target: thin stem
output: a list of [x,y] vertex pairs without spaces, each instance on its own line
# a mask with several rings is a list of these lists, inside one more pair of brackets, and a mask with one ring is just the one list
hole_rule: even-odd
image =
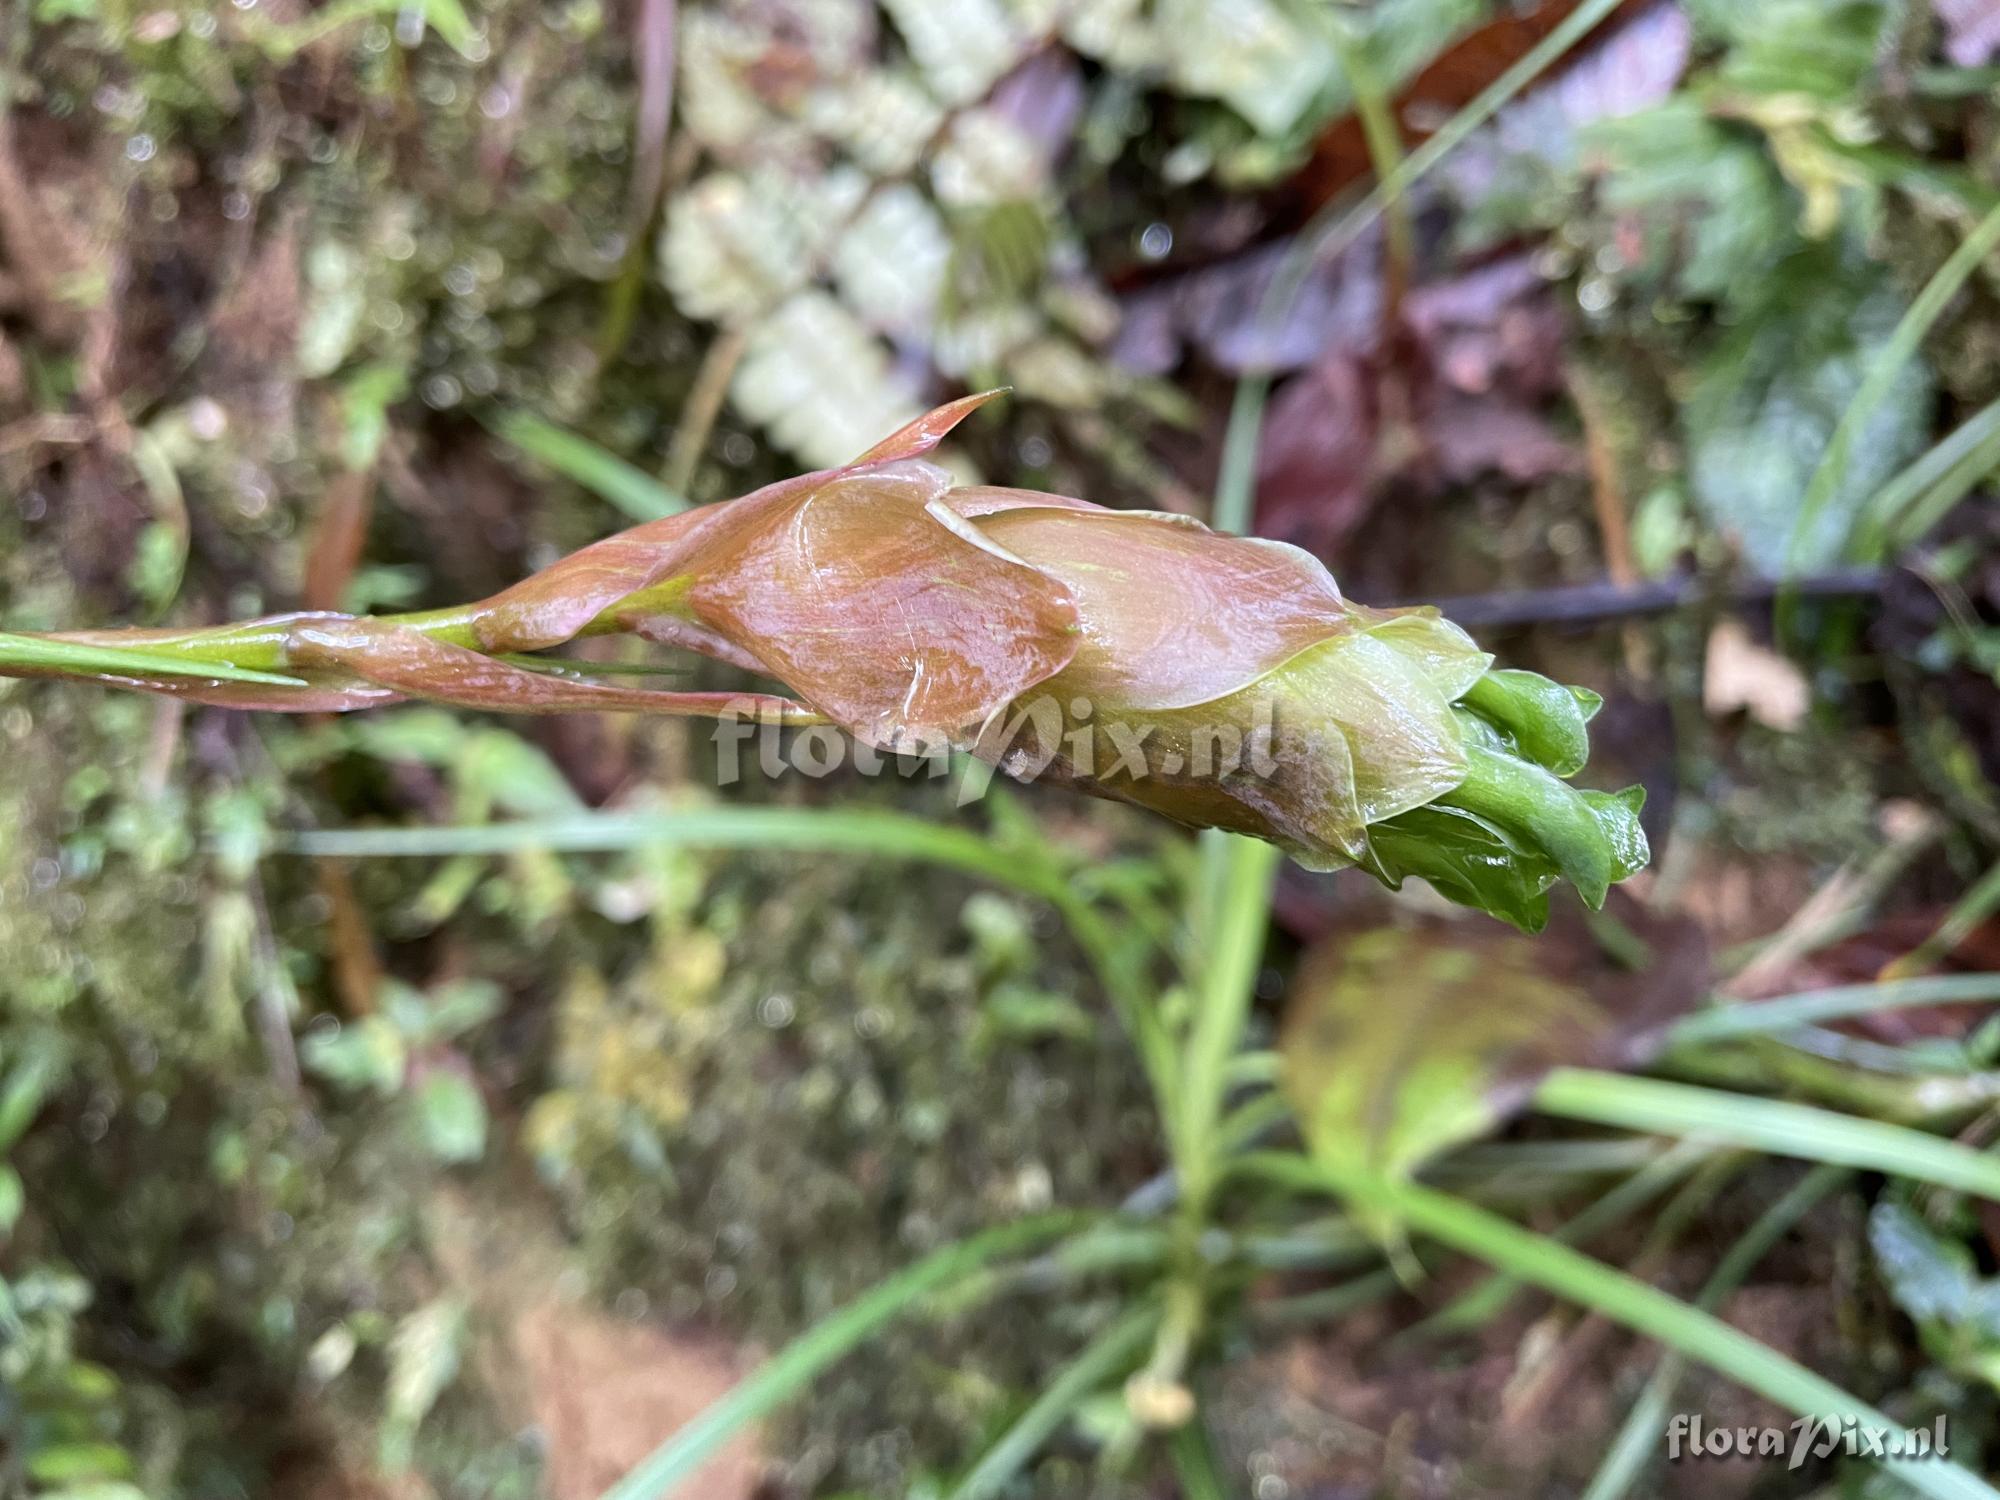
[[1176,1127],[1176,1155],[1183,1177],[1183,1201],[1193,1213],[1205,1213],[1206,1196],[1221,1163],[1212,1146],[1224,1099],[1228,1064],[1237,1051],[1250,1006],[1268,924],[1271,894],[1281,853],[1273,845],[1235,836],[1228,841],[1227,877],[1195,991],[1194,1012],[1181,1060],[1179,1108],[1169,1118]]
[[1261,301],[1256,318],[1263,329],[1276,329],[1291,313],[1294,302],[1312,269],[1353,244],[1426,174],[1566,54],[1576,44],[1615,11],[1622,0],[1585,0],[1556,28],[1455,115],[1438,132],[1416,148],[1353,209],[1340,214],[1326,209],[1307,226]]
[[1270,387],[1269,378],[1262,375],[1251,375],[1237,381],[1225,435],[1211,519],[1215,530],[1242,535],[1250,530],[1255,508],[1255,472],[1265,406]]
[[1377,182],[1396,186],[1385,194],[1384,212],[1387,261],[1385,320],[1393,323],[1414,271],[1415,233],[1406,193],[1398,183],[1397,172],[1405,152],[1393,106],[1367,52],[1365,42],[1353,35],[1339,18],[1331,18],[1324,32],[1348,81]]

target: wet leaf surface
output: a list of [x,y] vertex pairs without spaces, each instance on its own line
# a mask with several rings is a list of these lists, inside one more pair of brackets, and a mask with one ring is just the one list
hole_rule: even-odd
[[1909,364],[1859,434],[1841,481],[1807,533],[1792,545],[1800,501],[1838,422],[1885,346],[1904,305],[1887,287],[1857,287],[1851,275],[1828,283],[1801,265],[1784,300],[1723,345],[1706,363],[1688,400],[1684,415],[1694,496],[1714,526],[1736,537],[1751,565],[1773,577],[1789,566],[1811,571],[1840,560],[1861,505],[1921,449],[1930,422],[1932,383],[1922,364]]
[[1690,923],[1652,921],[1633,903],[1620,903],[1613,911],[1650,949],[1651,959],[1638,973],[1621,968],[1597,948],[1580,919],[1569,917],[1538,941],[1499,929],[1431,919],[1338,932],[1313,946],[1293,983],[1281,1040],[1284,1091],[1314,1152],[1347,1166],[1390,1175],[1410,1174],[1442,1150],[1486,1132],[1521,1105],[1539,1077],[1556,1066],[1630,1066],[1650,1053],[1664,1024],[1698,1004],[1706,992],[1707,952]]

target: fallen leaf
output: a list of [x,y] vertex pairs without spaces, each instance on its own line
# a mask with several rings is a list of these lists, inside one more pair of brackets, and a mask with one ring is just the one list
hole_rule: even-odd
[[1728,619],[1718,622],[1708,638],[1704,667],[1703,702],[1708,715],[1719,718],[1743,710],[1759,723],[1783,732],[1797,729],[1809,711],[1812,699],[1811,687],[1798,667],[1782,654],[1756,642],[1741,621]]
[[1564,918],[1544,938],[1440,919],[1335,934],[1310,949],[1295,981],[1280,1044],[1283,1088],[1314,1154],[1350,1168],[1393,1176],[1408,1175],[1438,1152],[1487,1132],[1523,1103],[1536,1081],[1556,1065],[1629,1066],[1649,1055],[1664,1024],[1695,1005],[1706,991],[1707,950],[1691,922],[1649,918],[1634,902],[1620,901],[1613,914],[1651,949],[1652,959],[1635,974],[1607,958],[1578,918]]
[[1373,385],[1359,361],[1334,355],[1277,388],[1267,410],[1259,451],[1256,489],[1260,526],[1264,532],[1294,540],[1322,556],[1336,556],[1371,510],[1377,434]]

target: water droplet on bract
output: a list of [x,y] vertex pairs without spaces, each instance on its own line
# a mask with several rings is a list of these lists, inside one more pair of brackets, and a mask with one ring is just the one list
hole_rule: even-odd
[[399,11],[394,24],[395,38],[398,43],[406,48],[414,49],[422,43],[426,28],[424,14],[420,8],[409,7]]
[[241,221],[248,218],[252,207],[250,197],[238,188],[225,194],[221,206],[224,217],[232,221]]
[[143,163],[151,160],[157,154],[157,143],[150,134],[140,133],[129,138],[126,144],[125,154],[131,161]]
[[1147,259],[1156,261],[1164,258],[1173,249],[1174,237],[1171,227],[1163,222],[1154,222],[1145,227],[1139,238],[1140,253]]
[[514,96],[504,85],[495,84],[487,89],[481,98],[479,107],[483,115],[492,120],[499,120],[511,113],[514,107]]

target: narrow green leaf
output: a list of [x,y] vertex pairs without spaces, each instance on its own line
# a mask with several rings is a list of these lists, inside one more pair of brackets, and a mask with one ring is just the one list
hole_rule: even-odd
[[[1906,311],[1875,359],[1839,422],[1802,497],[1788,544],[1789,561],[1796,563],[1818,517],[1835,496],[1843,482],[1857,441],[1946,307],[1985,260],[2000,246],[2000,206],[1991,209],[1932,277]],[[1780,596],[1781,614],[1789,602],[1788,596]],[[1797,569],[1787,566],[1788,577]]]
[[1834,987],[1760,1001],[1732,1003],[1689,1015],[1675,1024],[1667,1038],[1673,1046],[1704,1044],[1739,1037],[1776,1034],[1802,1027],[1900,1008],[1951,1003],[2000,1001],[2000,974],[1985,973],[1923,977],[1879,983]]
[[1790,1157],[1884,1172],[2000,1201],[2000,1157],[1908,1128],[1813,1107],[1720,1090],[1580,1069],[1558,1069],[1540,1083],[1533,1102],[1544,1113],[1593,1123],[1680,1136],[1695,1136]]
[[495,433],[539,461],[586,488],[633,519],[644,523],[689,509],[689,502],[637,467],[584,438],[528,412],[514,410],[495,418],[490,425]]
[[1194,1013],[1177,1072],[1177,1098],[1161,1100],[1176,1141],[1176,1160],[1182,1172],[1182,1194],[1198,1203],[1219,1157],[1213,1149],[1215,1128],[1221,1116],[1228,1064],[1239,1048],[1266,939],[1271,895],[1281,857],[1276,847],[1239,836],[1215,836],[1221,851],[1220,904],[1204,937],[1204,955],[1194,997]]
[[849,853],[912,859],[943,865],[1049,897],[1061,884],[1045,862],[999,844],[974,831],[936,824],[910,815],[870,808],[807,808],[739,806],[652,813],[593,813],[482,825],[316,831],[293,834],[287,847],[301,854],[335,857],[431,857],[467,854],[495,855],[537,850],[574,853],[623,851],[663,845]]
[[992,1500],[1021,1472],[1078,1406],[1134,1362],[1158,1324],[1159,1314],[1156,1308],[1144,1307],[1130,1311],[1052,1378],[1043,1390],[949,1493],[946,1500]]
[[33,668],[77,676],[105,675],[121,677],[181,677],[219,681],[233,681],[287,687],[306,687],[302,678],[240,668],[225,661],[200,659],[181,653],[150,651],[137,647],[112,647],[0,632],[0,667]]
[[[1675,1353],[1661,1359],[1610,1447],[1582,1500],[1623,1500],[1644,1467],[1659,1451],[1661,1435],[1669,1419],[1668,1406],[1678,1385],[1685,1361]],[[1770,1250],[1817,1203],[1848,1180],[1847,1170],[1820,1165],[1766,1210],[1731,1247],[1702,1286],[1695,1305],[1712,1313]]]
[[2000,464],[2000,398],[1977,411],[1879,489],[1866,504],[1857,525],[1852,550],[1858,562],[1879,561],[1895,544],[1910,544],[1921,537]]
[[919,1300],[999,1258],[1029,1249],[1087,1223],[1086,1215],[1058,1213],[1023,1220],[991,1230],[932,1253],[815,1325],[675,1434],[602,1496],[602,1500],[660,1500],[670,1494],[734,1434],[787,1402],[821,1372]]
[[[1362,1173],[1341,1173],[1304,1157],[1274,1153],[1244,1160],[1248,1173],[1295,1187],[1317,1187],[1353,1201],[1365,1201],[1441,1243],[1608,1317],[1720,1372],[1796,1415],[1858,1423],[1885,1431],[1897,1428],[1890,1418],[1824,1378],[1714,1316],[1633,1277],[1452,1196],[1410,1183],[1393,1183]],[[1937,1459],[1882,1458],[1880,1464],[1930,1500],[2000,1500],[2000,1492],[1958,1464]]]

